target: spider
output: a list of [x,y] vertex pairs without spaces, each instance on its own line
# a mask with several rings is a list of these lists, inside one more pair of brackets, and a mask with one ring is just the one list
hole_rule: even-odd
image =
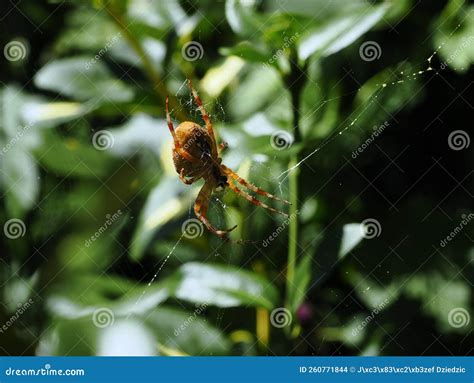
[[278,213],[288,217],[288,215],[265,204],[243,190],[237,187],[235,182],[262,196],[289,204],[286,200],[279,198],[255,186],[242,178],[236,173],[222,163],[221,153],[227,146],[226,142],[217,145],[211,121],[196,90],[194,89],[189,79],[187,83],[205,123],[205,128],[192,121],[181,122],[175,131],[170,115],[168,105],[168,96],[166,100],[166,111],[167,123],[174,142],[173,159],[176,170],[182,182],[188,186],[203,178],[205,182],[198,195],[194,205],[194,211],[196,216],[210,231],[223,239],[227,239],[228,233],[235,229],[237,225],[229,229],[217,229],[207,218],[207,213],[211,197],[214,191],[221,191],[227,187],[237,194],[255,205],[260,206],[274,213]]

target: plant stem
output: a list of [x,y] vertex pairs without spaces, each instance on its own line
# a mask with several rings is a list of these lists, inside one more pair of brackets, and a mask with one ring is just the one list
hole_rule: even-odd
[[[300,156],[296,153],[291,155],[288,167],[290,171],[289,177],[290,211],[288,250],[287,271],[286,300],[286,308],[292,312],[297,308],[292,307],[291,299],[295,281],[295,272],[297,260],[298,246],[298,219],[296,219],[298,212],[298,180],[299,168],[294,168],[298,162]],[[291,95],[293,118],[293,128],[294,144],[301,142],[301,135],[299,123],[300,117],[300,100],[301,94],[305,81],[305,68],[300,67],[297,62],[296,54],[294,53],[290,58],[290,74],[285,78],[287,87]]]
[[[143,48],[139,40],[131,33],[126,24],[122,14],[108,3],[105,7],[111,18],[123,34],[131,47],[139,57],[141,59],[145,73],[149,79],[153,84],[153,90],[160,100],[164,101],[168,95],[169,91],[161,80],[160,76],[153,63]],[[180,121],[184,121],[188,120],[187,116],[179,106],[174,97],[169,100],[170,107],[174,110],[175,115]]]

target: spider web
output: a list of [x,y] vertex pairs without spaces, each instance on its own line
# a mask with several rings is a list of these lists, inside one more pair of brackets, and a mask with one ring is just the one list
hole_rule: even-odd
[[[294,165],[280,173],[276,178],[271,176],[263,176],[264,181],[273,182],[276,180],[279,191],[283,195],[283,186],[291,173],[295,171],[310,159],[318,155],[321,151],[334,142],[346,132],[353,127],[375,101],[382,92],[386,91],[391,87],[396,87],[407,81],[413,80],[429,72],[439,73],[436,69],[432,67],[432,60],[438,54],[440,50],[450,39],[455,32],[461,27],[463,21],[457,25],[449,35],[430,55],[424,62],[423,69],[416,70],[410,73],[406,74],[402,71],[397,77],[377,85],[375,92],[361,106],[355,117],[350,118],[349,122],[338,129],[314,148]],[[156,266],[157,270],[144,288],[142,293],[135,303],[135,307],[142,300],[150,286],[157,280],[167,263],[183,240],[184,232],[171,247],[165,258],[160,260]],[[225,196],[225,191],[224,193],[212,196],[211,203],[209,207],[209,211],[220,210],[221,214],[214,214],[213,218],[216,219],[216,226],[220,227],[224,227],[227,221],[224,217],[228,212],[228,205],[224,202]],[[192,96],[178,97],[186,83],[184,80],[176,93],[176,95],[180,100],[181,105],[189,111],[193,111],[193,121],[201,121],[201,115]],[[213,115],[209,114],[212,121],[225,121],[226,112],[221,102],[217,99]],[[251,161],[249,170],[264,167],[270,175],[272,169],[269,165],[270,161],[264,162],[258,161]],[[358,94],[362,88],[358,89],[340,96],[324,100],[317,106],[317,110],[328,103],[347,96],[351,94]],[[224,308],[217,308],[216,327],[219,329],[222,322],[225,310]],[[200,261],[205,261],[209,259],[211,255],[218,256],[222,255],[217,251],[225,244],[221,244],[217,247],[212,249],[208,257]],[[190,200],[187,217],[189,219],[193,217],[192,208],[194,201]],[[231,257],[226,257],[226,265],[231,265]],[[259,175],[268,173],[259,171]],[[276,154],[272,160],[277,160]],[[422,68],[422,63],[417,66]],[[204,105],[207,110],[209,105]]]

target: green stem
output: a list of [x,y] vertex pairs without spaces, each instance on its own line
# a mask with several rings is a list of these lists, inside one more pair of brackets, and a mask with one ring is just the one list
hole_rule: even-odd
[[[290,207],[290,217],[292,217],[289,224],[288,262],[287,267],[287,306],[289,306],[291,302],[289,302],[291,288],[294,282],[298,244],[298,220],[294,218],[297,214],[298,208],[298,169],[294,169],[289,176],[289,190],[291,206]],[[289,164],[289,170],[298,163],[298,157],[296,154],[291,157]]]
[[[289,191],[291,204],[290,211],[287,270],[286,301],[286,308],[292,312],[295,308],[292,305],[291,299],[295,281],[295,271],[297,262],[298,248],[298,219],[296,218],[298,213],[298,180],[299,168],[295,167],[299,160],[298,152],[291,156],[288,167],[289,172]],[[300,99],[302,90],[306,79],[305,72],[305,67],[300,67],[297,62],[296,55],[294,51],[290,60],[290,65],[291,69],[290,73],[285,79],[286,85],[291,95],[293,118],[293,126],[294,144],[300,143],[302,139],[299,123],[300,117]]]
[[[143,48],[139,40],[131,33],[126,24],[122,14],[109,4],[105,8],[111,17],[111,18],[123,34],[128,43],[138,56],[142,62],[144,70],[148,78],[153,84],[153,90],[160,100],[164,101],[170,92],[168,90],[162,81],[158,72],[155,68],[152,61]],[[174,114],[180,121],[184,121],[188,119],[186,114],[181,109],[175,98],[171,98],[169,102],[171,109],[174,109]]]

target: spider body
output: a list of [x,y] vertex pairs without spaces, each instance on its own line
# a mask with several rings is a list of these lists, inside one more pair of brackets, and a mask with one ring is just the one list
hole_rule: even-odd
[[198,162],[190,161],[186,158],[175,148],[173,148],[173,159],[175,167],[178,173],[182,172],[184,177],[192,177],[198,174],[202,174],[212,165],[211,156],[211,148],[212,142],[206,130],[194,122],[187,121],[180,124],[175,130],[177,139],[182,148],[193,157],[202,160]]
[[195,214],[210,231],[219,236],[226,239],[229,232],[234,230],[236,226],[221,230],[214,227],[206,217],[212,193],[223,189],[227,187],[250,202],[267,210],[287,216],[288,215],[263,203],[244,190],[237,187],[236,183],[258,194],[274,200],[282,201],[289,204],[289,202],[279,198],[255,186],[242,178],[223,164],[220,154],[227,144],[217,145],[211,121],[200,100],[199,96],[189,80],[188,85],[198,106],[205,123],[204,127],[194,122],[188,121],[182,122],[175,130],[171,121],[168,106],[168,97],[166,101],[166,112],[168,126],[174,142],[173,159],[176,170],[182,182],[189,185],[204,178],[204,184],[198,195],[194,207]]

